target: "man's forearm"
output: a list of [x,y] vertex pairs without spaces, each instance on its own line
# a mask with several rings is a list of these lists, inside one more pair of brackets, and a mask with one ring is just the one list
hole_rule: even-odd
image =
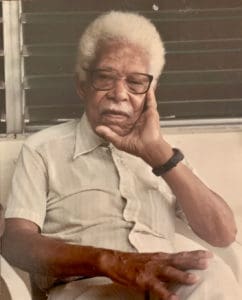
[[212,254],[206,251],[198,251],[184,252],[172,254],[164,253],[130,253],[106,249],[97,248],[86,246],[68,245],[61,241],[46,237],[41,236],[36,225],[29,221],[21,219],[12,219],[7,222],[6,230],[3,242],[3,250],[4,254],[9,261],[19,267],[37,276],[58,279],[75,276],[83,276],[88,277],[101,276],[105,276],[122,285],[139,290],[142,292],[149,291],[155,294],[162,299],[170,299],[174,294],[166,284],[166,282],[187,285],[195,284],[198,280],[197,276],[188,271],[192,269],[206,269],[211,258]]
[[181,163],[163,175],[163,178],[168,184],[172,190],[185,214],[192,229],[203,239],[215,246],[227,246],[234,241],[237,229],[232,211],[222,198],[212,191],[197,178],[190,169]]
[[2,245],[3,254],[9,261],[12,264],[31,273],[37,273],[52,277],[60,278],[72,276],[102,276],[102,257],[108,250],[86,246],[80,246],[67,244],[60,240],[56,240],[52,238],[45,237],[36,232],[16,228],[15,230],[9,230],[7,225]]
[[[182,163],[178,163],[178,165],[162,175],[163,179],[167,182],[184,212],[191,227],[196,234],[203,239],[214,246],[222,247],[227,246],[234,241],[237,230],[232,211],[222,198],[212,191],[204,184],[199,179],[189,168]],[[151,167],[155,167],[163,165],[170,159],[173,153],[170,145],[169,145],[162,137],[155,147],[144,153],[143,158]]]

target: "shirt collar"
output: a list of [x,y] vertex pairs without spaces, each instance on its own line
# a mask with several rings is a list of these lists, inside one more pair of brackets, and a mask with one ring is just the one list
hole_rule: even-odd
[[73,159],[77,158],[79,156],[92,151],[98,147],[98,146],[107,144],[107,142],[102,138],[97,135],[93,130],[89,122],[85,113],[84,113],[80,121],[77,123],[75,135],[75,146],[74,150]]

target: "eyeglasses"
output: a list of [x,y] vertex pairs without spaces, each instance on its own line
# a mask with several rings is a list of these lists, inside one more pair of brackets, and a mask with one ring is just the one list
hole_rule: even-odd
[[127,90],[131,93],[136,94],[143,94],[147,92],[153,79],[153,76],[148,74],[142,73],[130,73],[125,76],[120,76],[116,70],[108,69],[93,69],[95,70],[83,69],[86,71],[90,74],[90,78],[91,84],[94,89],[98,91],[107,91],[113,89],[117,80],[124,79]]

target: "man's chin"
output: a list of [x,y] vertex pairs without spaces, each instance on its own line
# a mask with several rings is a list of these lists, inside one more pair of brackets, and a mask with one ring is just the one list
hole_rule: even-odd
[[132,128],[129,128],[121,126],[114,124],[109,125],[111,124],[105,126],[109,127],[113,132],[114,132],[120,136],[125,136],[130,133],[131,129]]
[[125,136],[130,133],[134,125],[135,124],[125,116],[121,115],[118,116],[114,115],[104,115],[100,123],[100,125],[102,125],[106,126],[112,130],[114,132],[120,136]]

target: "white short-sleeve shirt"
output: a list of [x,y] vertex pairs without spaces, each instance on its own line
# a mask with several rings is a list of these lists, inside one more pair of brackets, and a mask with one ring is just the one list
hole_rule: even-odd
[[174,197],[163,179],[154,175],[150,167],[142,159],[118,150],[112,145],[107,143],[93,132],[85,114],[81,120],[70,122],[52,127],[33,135],[26,140],[19,158],[13,180],[5,218],[23,218],[38,224],[42,234],[50,237],[59,238],[69,243],[115,249],[125,251],[163,251],[170,252],[174,249],[172,244],[174,233]]

